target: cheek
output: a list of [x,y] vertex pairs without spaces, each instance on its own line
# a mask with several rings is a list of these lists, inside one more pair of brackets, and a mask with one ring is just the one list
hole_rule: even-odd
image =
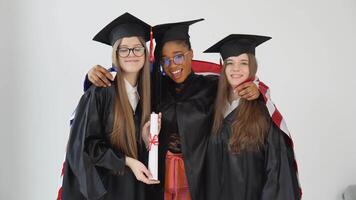
[[145,62],[145,58],[143,57],[140,61],[139,63],[140,69],[143,68]]
[[121,67],[125,65],[122,59],[120,59],[119,62],[119,64]]
[[247,66],[244,70],[244,75],[245,73],[246,78],[249,77],[250,74],[249,69]]
[[229,77],[230,73],[231,67],[227,66],[225,69],[225,73],[226,77]]

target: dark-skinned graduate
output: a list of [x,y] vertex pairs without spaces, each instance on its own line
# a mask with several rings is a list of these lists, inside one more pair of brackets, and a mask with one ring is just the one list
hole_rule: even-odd
[[[153,97],[157,111],[162,113],[162,127],[159,138],[159,179],[161,182],[157,189],[149,199],[182,200],[206,200],[204,185],[205,178],[204,165],[204,160],[207,147],[207,141],[212,125],[214,102],[216,96],[218,76],[204,76],[195,74],[192,70],[193,51],[191,47],[189,32],[189,26],[204,19],[158,25],[153,27],[154,38],[156,42],[155,53],[154,77],[153,84],[156,91]],[[256,84],[251,84],[251,90],[257,91],[256,99],[259,94]]]

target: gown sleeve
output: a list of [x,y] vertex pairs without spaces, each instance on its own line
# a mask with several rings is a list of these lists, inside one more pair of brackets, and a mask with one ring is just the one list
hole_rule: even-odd
[[[77,108],[75,117],[71,129],[66,158],[69,165],[79,183],[80,192],[88,199],[97,199],[103,196],[106,192],[100,176],[102,172],[123,173],[125,166],[125,156],[120,152],[114,150],[111,146],[108,137],[109,131],[107,130],[108,122],[108,116],[112,111],[111,105],[112,107],[114,99],[112,95],[108,95],[110,87],[108,88],[101,88],[91,87],[82,97]],[[98,171],[98,168],[103,168],[103,170]]]
[[265,159],[266,157],[265,168],[266,178],[262,193],[262,197],[261,200],[297,200],[301,199],[296,167],[294,163],[294,153],[292,148],[287,144],[288,136],[283,132],[272,122],[271,123],[265,148]]

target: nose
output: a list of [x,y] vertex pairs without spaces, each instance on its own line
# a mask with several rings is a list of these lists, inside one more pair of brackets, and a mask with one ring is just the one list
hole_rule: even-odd
[[133,52],[133,48],[132,51],[130,48],[129,50],[129,55],[126,57],[136,57]]
[[232,71],[237,72],[240,70],[240,66],[239,65],[235,65],[232,67]]

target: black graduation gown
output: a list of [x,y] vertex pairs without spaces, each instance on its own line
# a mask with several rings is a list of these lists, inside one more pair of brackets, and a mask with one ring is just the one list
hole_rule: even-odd
[[228,149],[228,144],[231,133],[231,127],[237,108],[224,119],[220,134],[216,135],[211,135],[208,143],[207,158],[207,186],[206,190],[207,194],[207,199],[216,200],[274,200],[293,200],[300,199],[299,187],[297,175],[294,166],[294,156],[293,149],[287,145],[287,135],[280,130],[269,117],[270,127],[265,139],[265,144],[263,149],[259,151],[249,151],[245,150],[238,154],[232,154]]
[[[106,200],[120,199],[124,200],[145,199],[145,185],[137,180],[131,170],[125,164],[125,155],[112,147],[109,136],[112,132],[114,116],[114,105],[116,93],[114,83],[111,87],[105,88],[98,88],[92,85],[89,89],[82,97],[77,108],[75,117],[72,126],[68,144],[64,170],[62,200],[79,200],[83,199],[97,200],[95,199]],[[138,160],[147,165],[147,152],[143,142],[137,142],[138,148]],[[140,130],[139,125],[141,116],[139,103],[134,116],[137,138]]]
[[203,169],[204,161],[207,145],[207,140],[211,130],[213,109],[213,104],[216,96],[217,86],[217,76],[202,76],[191,73],[185,82],[181,92],[177,95],[175,91],[175,83],[167,77],[164,77],[162,83],[162,91],[161,102],[158,107],[158,111],[162,113],[162,125],[159,137],[159,176],[160,184],[158,190],[150,192],[150,199],[163,199],[165,166],[165,157],[168,147],[170,133],[172,127],[176,127],[180,137],[181,149],[184,159],[186,175],[187,176],[190,193],[193,200],[197,200],[204,199],[204,173]]

